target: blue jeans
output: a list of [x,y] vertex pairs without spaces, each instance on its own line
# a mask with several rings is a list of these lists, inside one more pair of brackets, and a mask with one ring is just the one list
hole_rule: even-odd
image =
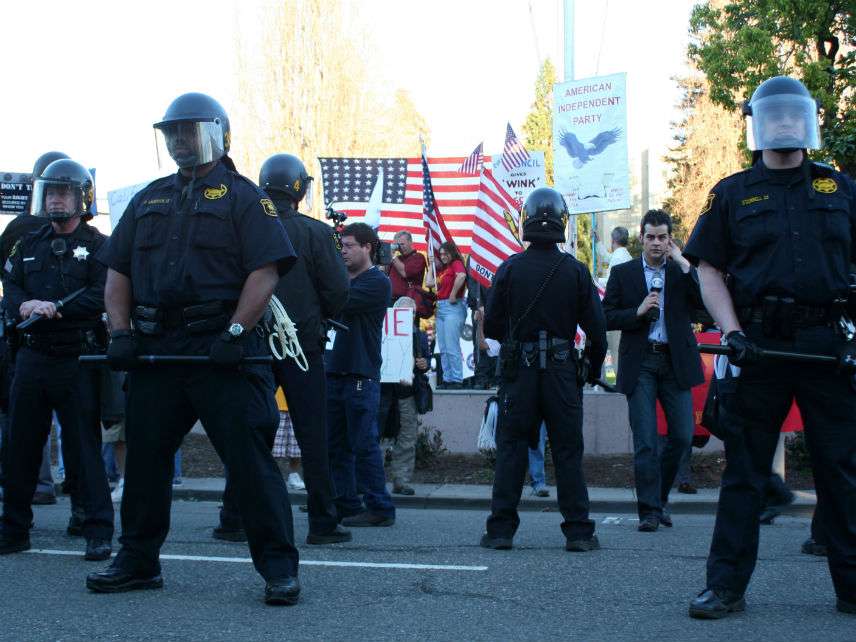
[[327,415],[328,449],[335,504],[340,517],[346,517],[365,511],[386,517],[395,517],[395,508],[386,487],[383,456],[380,447],[377,420],[380,398],[380,385],[378,381],[350,375],[341,376],[329,374],[327,378]]
[[461,332],[466,318],[467,309],[463,301],[459,300],[453,304],[446,300],[439,300],[437,304],[436,317],[436,335],[441,358],[442,378],[444,382],[453,383],[461,383],[463,372],[462,365],[462,355],[460,343]]
[[529,449],[528,453],[529,467],[529,472],[531,479],[531,485],[534,490],[546,486],[545,465],[545,447],[547,435],[546,430],[546,424],[542,422],[540,429],[539,445],[537,449]]
[[[635,478],[638,512],[641,519],[652,514],[659,516],[668,499],[681,460],[691,447],[694,424],[691,390],[679,388],[675,378],[669,354],[646,353],[642,359],[640,374],[635,388],[628,399],[630,425],[633,434]],[[667,420],[668,434],[661,454],[657,431],[656,402],[659,398]]]

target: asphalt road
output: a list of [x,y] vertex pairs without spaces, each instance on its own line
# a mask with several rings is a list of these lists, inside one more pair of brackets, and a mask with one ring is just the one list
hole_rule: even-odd
[[[162,553],[178,557],[163,560],[164,590],[110,595],[90,594],[84,587],[85,574],[104,565],[82,560],[83,541],[63,535],[69,505],[66,499],[56,506],[37,507],[33,547],[45,551],[0,557],[0,641],[141,640],[571,640],[856,640],[856,617],[837,613],[825,559],[802,555],[798,548],[810,530],[807,518],[781,518],[775,526],[763,528],[761,558],[748,594],[747,612],[718,622],[691,621],[686,614],[688,600],[703,587],[705,556],[714,519],[709,515],[675,515],[675,528],[652,534],[638,533],[631,515],[596,515],[602,551],[585,554],[565,553],[556,512],[524,512],[513,552],[490,551],[477,547],[485,516],[484,511],[400,509],[395,527],[355,531],[355,542],[333,547],[301,547],[303,595],[299,606],[271,608],[262,603],[263,583],[250,564],[245,545],[216,542],[208,536],[218,516],[216,503],[176,502],[173,508],[173,527]],[[296,535],[302,543],[306,532],[306,515],[295,512]]]

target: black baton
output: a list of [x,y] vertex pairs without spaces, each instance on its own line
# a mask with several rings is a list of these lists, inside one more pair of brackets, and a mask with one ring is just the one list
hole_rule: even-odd
[[[775,350],[761,349],[760,353],[764,358],[777,359],[810,363],[820,363],[837,364],[839,360],[837,356]],[[732,350],[729,346],[716,344],[698,344],[699,353],[714,354],[729,356],[732,354]]]
[[[61,311],[63,307],[85,292],[89,286],[85,286],[76,290],[65,297],[56,302],[57,311]],[[35,323],[46,317],[40,314],[32,314],[25,320],[16,325],[16,330],[20,331],[25,330]]]
[[[143,365],[209,365],[214,363],[209,356],[191,355],[138,355],[136,358],[138,364]],[[84,365],[94,365],[105,364],[109,361],[107,355],[80,355],[79,362]],[[273,363],[273,356],[251,356],[242,358],[239,365],[269,364]]]

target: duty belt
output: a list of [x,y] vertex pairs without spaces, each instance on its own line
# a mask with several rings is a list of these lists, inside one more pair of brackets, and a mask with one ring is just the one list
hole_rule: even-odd
[[843,301],[821,306],[797,303],[791,297],[766,296],[760,305],[755,305],[737,309],[738,317],[742,324],[756,323],[761,324],[764,335],[769,337],[792,338],[795,330],[804,328],[828,325],[834,323],[844,310]]
[[[87,332],[83,330],[75,330],[61,333],[24,333],[21,338],[21,344],[33,350],[51,356],[77,356],[84,353],[89,352],[90,346],[87,336]],[[94,332],[92,338],[94,342]]]
[[183,329],[192,334],[213,332],[225,328],[229,316],[236,306],[233,302],[213,301],[184,307],[162,306],[158,307],[138,305],[133,308],[132,316],[136,330],[145,335],[161,335],[165,330]]
[[546,331],[540,331],[538,341],[521,342],[520,347],[523,366],[530,367],[537,365],[541,369],[545,369],[548,360],[554,363],[563,363],[573,358],[573,344],[570,340],[548,337]]

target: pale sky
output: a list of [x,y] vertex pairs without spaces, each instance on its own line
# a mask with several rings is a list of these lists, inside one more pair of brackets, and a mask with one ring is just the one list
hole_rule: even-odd
[[[4,68],[4,100],[0,101],[0,123],[4,134],[0,148],[0,171],[29,171],[37,155],[56,148],[97,170],[99,200],[110,190],[161,175],[155,164],[152,126],[173,98],[189,90],[210,93],[229,111],[235,102],[232,51],[234,7],[232,0],[150,0],[143,2],[80,0],[73,2],[51,1],[7,4],[3,11],[4,35],[0,42],[0,55]],[[534,84],[540,60],[550,57],[563,78],[562,0],[347,0],[368,25],[382,67],[373,71],[391,87],[407,89],[431,128],[431,155],[466,155],[483,139],[487,153],[501,152],[506,120],[519,132],[534,97]],[[679,95],[671,77],[684,72],[688,19],[693,0],[662,0],[644,3],[636,0],[576,0],[575,77],[624,72],[628,74],[628,141],[632,173],[637,174],[641,149],[650,148],[652,194],[663,190],[661,157],[665,153]],[[232,122],[233,129],[257,124]]]

